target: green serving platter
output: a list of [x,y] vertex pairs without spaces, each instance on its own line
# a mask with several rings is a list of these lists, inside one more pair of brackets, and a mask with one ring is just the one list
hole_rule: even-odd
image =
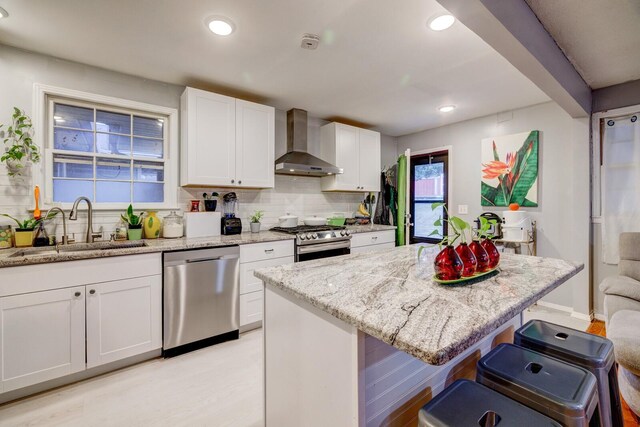
[[472,276],[453,280],[444,280],[438,279],[434,274],[433,281],[445,285],[449,285],[460,284],[473,281],[480,281],[477,279],[482,279],[491,274],[495,272],[497,274],[499,267],[499,265],[486,272],[478,273]]

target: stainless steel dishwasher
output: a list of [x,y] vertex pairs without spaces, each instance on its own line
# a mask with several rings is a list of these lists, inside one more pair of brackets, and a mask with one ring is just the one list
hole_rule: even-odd
[[230,246],[221,248],[203,249],[164,253],[163,292],[164,313],[163,318],[163,354],[168,357],[231,339],[238,339],[239,333],[239,246]]

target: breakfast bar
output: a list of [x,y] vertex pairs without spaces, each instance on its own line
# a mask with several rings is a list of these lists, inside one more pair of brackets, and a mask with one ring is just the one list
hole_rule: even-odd
[[457,379],[475,377],[475,364],[481,356],[501,342],[510,341],[514,332],[521,324],[521,312],[583,269],[583,264],[556,259],[507,254],[503,254],[497,274],[465,285],[445,286],[433,281],[433,261],[438,247],[429,247],[418,257],[418,246],[406,246],[389,250],[343,256],[258,270],[255,275],[264,282],[265,419],[267,426],[327,426],[404,425],[414,420],[420,407]]

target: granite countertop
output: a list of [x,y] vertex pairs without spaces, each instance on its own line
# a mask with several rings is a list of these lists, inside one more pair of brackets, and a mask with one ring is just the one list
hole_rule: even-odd
[[[226,246],[289,240],[293,240],[296,236],[287,234],[265,230],[258,233],[252,233],[248,232],[237,235],[222,236],[202,238],[154,239],[143,240],[147,246],[116,249],[104,249],[62,252],[56,251],[56,247],[30,248],[15,248],[0,250],[0,268],[26,265],[109,257],[192,249],[207,248]],[[347,226],[353,233],[373,232],[396,229],[392,226],[378,225]],[[35,253],[25,256],[14,256],[18,253],[21,253],[24,249]]]
[[583,269],[583,264],[556,259],[510,254],[502,254],[498,275],[464,286],[444,286],[432,281],[433,271],[432,261],[439,250],[436,246],[430,246],[422,256],[423,261],[417,264],[417,246],[406,246],[384,251],[348,255],[258,270],[254,274],[269,286],[274,286],[356,327],[366,333],[433,365],[445,364]]

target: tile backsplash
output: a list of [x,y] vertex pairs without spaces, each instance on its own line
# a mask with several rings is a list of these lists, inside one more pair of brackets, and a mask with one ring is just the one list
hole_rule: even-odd
[[[361,193],[322,193],[320,178],[275,175],[275,188],[263,190],[218,188],[178,188],[180,211],[188,210],[191,199],[202,199],[202,193],[215,191],[220,194],[217,211],[222,211],[222,195],[230,191],[235,191],[239,201],[239,215],[243,222],[243,227],[248,230],[249,218],[254,211],[261,210],[265,213],[262,223],[264,229],[277,225],[278,217],[287,213],[299,216],[301,221],[307,215],[329,216],[336,212],[352,215],[365,196]],[[33,207],[33,193],[30,177],[25,178],[20,182],[7,178],[5,168],[0,168],[0,212],[22,217]],[[99,231],[101,227],[105,240],[113,233],[119,221],[120,212],[94,210],[94,231]],[[86,230],[86,211],[80,211],[78,221],[67,221],[69,235],[75,234],[76,241],[83,241]],[[62,234],[61,220],[56,219],[46,229],[60,238]],[[11,224],[10,219],[0,217],[0,224]],[[169,214],[169,210],[161,210],[158,216],[163,217]]]

